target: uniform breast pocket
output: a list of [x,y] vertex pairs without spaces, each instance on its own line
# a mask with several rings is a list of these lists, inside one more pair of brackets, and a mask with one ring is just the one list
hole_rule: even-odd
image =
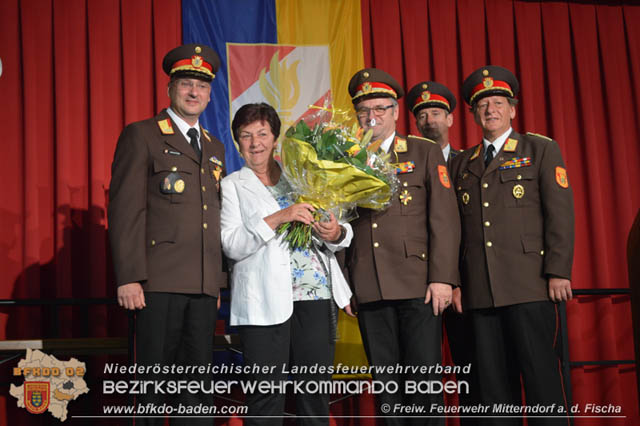
[[182,203],[187,195],[195,189],[191,188],[194,184],[191,178],[192,173],[184,165],[166,162],[158,160],[154,160],[153,169],[154,175],[152,185],[156,185],[160,194],[169,199],[173,203]]
[[540,202],[540,197],[538,185],[538,178],[537,169],[530,167],[524,167],[505,170],[500,171],[500,179],[502,188],[504,203],[506,207],[519,208],[537,206]]
[[398,195],[400,202],[401,215],[420,215],[425,213],[426,207],[426,190],[423,184],[413,184],[409,183],[406,185],[401,186]]

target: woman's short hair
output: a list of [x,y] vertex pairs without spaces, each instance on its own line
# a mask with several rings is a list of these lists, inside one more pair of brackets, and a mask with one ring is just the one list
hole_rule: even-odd
[[244,104],[235,114],[232,123],[232,131],[233,137],[236,142],[239,140],[239,132],[241,128],[257,121],[268,123],[272,133],[277,140],[280,134],[281,123],[278,114],[274,108],[268,104],[263,103]]

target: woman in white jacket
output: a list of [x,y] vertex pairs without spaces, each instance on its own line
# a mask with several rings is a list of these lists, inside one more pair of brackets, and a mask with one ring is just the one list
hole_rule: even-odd
[[[348,309],[351,293],[334,255],[336,251],[348,246],[352,237],[352,230],[349,224],[339,224],[333,215],[328,222],[314,222],[312,205],[294,202],[291,189],[273,156],[280,130],[280,121],[276,112],[269,104],[247,104],[238,110],[232,122],[232,131],[246,165],[222,180],[222,201],[221,222],[223,250],[232,263],[230,324],[238,327],[242,340],[245,365],[262,367],[259,374],[250,374],[248,380],[267,380],[277,382],[285,379],[292,366],[329,366],[333,365],[335,329],[335,306]],[[295,221],[311,224],[320,243],[310,250],[291,250],[274,231],[282,224]],[[305,424],[329,424],[329,395],[298,393],[296,397],[296,411],[299,416],[310,416],[299,422]],[[247,394],[248,416],[283,416],[285,395],[277,392],[263,393]],[[296,376],[295,380],[331,380],[330,374],[307,374]],[[248,417],[245,424],[281,424],[281,418],[256,419]]]

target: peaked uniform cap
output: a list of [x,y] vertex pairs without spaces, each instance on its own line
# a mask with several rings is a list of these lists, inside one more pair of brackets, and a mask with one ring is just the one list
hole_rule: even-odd
[[444,109],[450,113],[455,109],[457,103],[454,95],[446,86],[440,83],[432,81],[424,81],[413,86],[407,95],[406,101],[407,105],[415,116],[421,109],[429,107],[438,107]]
[[476,70],[467,77],[462,86],[462,94],[466,103],[472,106],[479,100],[485,97],[498,95],[510,98],[515,98],[519,92],[519,82],[513,73],[507,69],[499,66],[491,65],[487,65]]
[[164,72],[172,78],[178,78],[182,77],[191,78],[195,78],[211,82],[220,66],[220,60],[216,52],[211,48],[203,44],[188,44],[174,48],[165,55],[162,65]]
[[355,104],[365,99],[385,97],[390,97],[397,100],[404,95],[404,91],[398,82],[389,74],[384,71],[374,68],[366,68],[357,72],[351,79],[349,83],[348,90],[354,104]]

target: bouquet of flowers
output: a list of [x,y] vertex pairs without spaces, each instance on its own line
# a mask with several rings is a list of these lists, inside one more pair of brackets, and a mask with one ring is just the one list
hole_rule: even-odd
[[[345,113],[320,108],[325,112],[320,118],[312,116],[307,120],[316,122],[310,127],[303,119],[288,129],[278,150],[283,172],[294,190],[298,202],[307,202],[316,208],[316,221],[328,218],[328,212],[333,212],[336,218],[343,220],[354,219],[352,212],[358,207],[380,210],[389,205],[399,186],[394,167],[389,161],[389,154],[382,155],[367,148],[371,139],[371,131],[364,134],[357,124],[349,127]],[[285,239],[292,249],[311,247],[312,227],[299,222],[282,224],[278,229],[278,234],[285,234]],[[335,117],[345,117],[338,121]]]

